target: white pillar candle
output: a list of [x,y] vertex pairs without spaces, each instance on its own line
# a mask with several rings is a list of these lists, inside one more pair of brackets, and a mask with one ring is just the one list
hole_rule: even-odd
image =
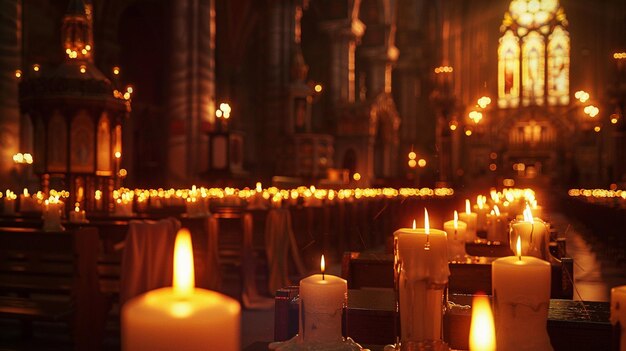
[[611,324],[616,325],[619,323],[620,329],[616,332],[620,333],[620,351],[626,351],[626,285],[622,286],[611,288],[610,318]]
[[524,214],[525,219],[521,221],[515,221],[511,224],[510,247],[513,252],[516,252],[516,241],[519,236],[521,239],[521,251],[522,255],[532,256],[546,260],[549,260],[549,232],[545,223],[539,219],[533,218],[528,207]]
[[447,241],[448,259],[451,261],[464,261],[466,256],[465,241],[466,243],[465,237],[466,233],[467,225],[466,223],[458,220],[458,215],[457,211],[454,211],[454,219],[450,221],[444,222],[444,230],[447,234]]
[[483,203],[481,199],[477,204],[473,206],[474,213],[476,213],[476,225],[477,231],[483,231],[487,230],[487,215],[489,212],[489,207],[484,203]]
[[321,264],[322,274],[315,274],[301,280],[299,285],[300,305],[300,313],[299,334],[303,342],[319,344],[329,343],[338,343],[343,341],[342,332],[342,316],[343,308],[347,300],[347,281],[338,277],[323,273],[325,268],[324,256],[322,256]]
[[231,298],[213,291],[195,288],[193,255],[190,232],[184,228],[178,232],[175,245],[173,286],[152,290],[129,301],[121,308],[122,350],[128,351],[141,350],[210,350],[231,351],[240,350],[240,304]]
[[487,215],[487,239],[492,242],[499,242],[503,244],[509,243],[509,224],[507,218],[507,214],[499,212],[499,208],[496,204],[490,214]]
[[535,351],[552,350],[547,330],[547,323],[551,283],[551,268],[549,263],[535,257],[521,255],[521,240],[517,239],[516,248],[517,256],[499,258],[492,263],[492,281],[495,317],[497,347],[498,351],[517,350],[531,350]]
[[477,238],[476,234],[477,226],[477,214],[470,211],[470,202],[468,198],[466,200],[465,212],[459,214],[459,219],[467,224],[466,237],[466,242],[473,242]]
[[425,228],[416,229],[414,221],[413,229],[405,228],[399,229],[394,233],[396,270],[398,274],[397,278],[401,324],[401,341],[441,340],[441,332],[443,308],[443,290],[448,281],[450,273],[448,263],[446,232],[429,228],[427,212],[425,210]]
[[15,206],[16,194],[9,190],[6,190],[5,195],[3,198],[3,213],[6,215],[11,215],[15,214]]
[[43,231],[57,231],[64,230],[64,228],[61,224],[61,218],[63,206],[63,203],[56,198],[52,197],[49,199],[44,201],[42,216],[43,222]]

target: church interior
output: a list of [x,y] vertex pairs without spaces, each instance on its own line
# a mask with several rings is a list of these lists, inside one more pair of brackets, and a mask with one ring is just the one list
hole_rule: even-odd
[[243,0],[3,0],[0,31],[0,349],[5,350],[559,350],[626,350],[626,3],[622,0]]

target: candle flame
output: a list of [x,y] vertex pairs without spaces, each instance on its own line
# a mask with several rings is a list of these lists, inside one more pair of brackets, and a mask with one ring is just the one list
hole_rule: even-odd
[[466,214],[469,216],[471,212],[470,207],[470,200],[468,199],[466,199],[465,206],[466,210]]
[[412,229],[415,230],[416,228],[416,221],[414,218],[412,225]]
[[174,257],[174,262],[173,289],[176,293],[183,294],[188,294],[192,292],[195,286],[194,266],[191,234],[187,228],[181,228],[178,232],[175,240]]
[[500,211],[497,205],[494,205],[494,209],[495,215],[500,216]]
[[521,261],[522,252],[521,251],[521,236],[518,235],[516,245],[516,249],[517,255]]
[[321,272],[324,273],[325,271],[325,259],[323,253],[321,256],[320,264]]
[[472,307],[472,313],[470,330],[469,347],[469,351],[492,351],[496,351],[495,327],[490,303],[487,297],[483,295],[474,296]]
[[29,193],[28,189],[26,188],[23,189],[23,194],[25,197],[29,197],[30,196]]
[[533,220],[532,212],[527,202],[525,210],[523,212],[524,221],[531,223],[533,223],[534,219]]
[[426,208],[424,209],[425,213],[425,221],[424,219],[425,227],[425,232],[427,235],[430,234],[429,218],[427,209]]
[[455,230],[458,229],[458,213],[455,209],[454,214],[454,228]]

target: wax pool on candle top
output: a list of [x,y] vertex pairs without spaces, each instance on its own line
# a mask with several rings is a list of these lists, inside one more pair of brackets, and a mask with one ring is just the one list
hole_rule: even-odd
[[131,300],[124,305],[121,312],[122,332],[122,349],[126,351],[145,350],[210,350],[231,351],[240,350],[240,308],[239,303],[227,296],[211,291],[194,287],[193,258],[190,233],[185,229],[180,230],[176,240],[174,258],[174,273],[173,286],[150,291]]

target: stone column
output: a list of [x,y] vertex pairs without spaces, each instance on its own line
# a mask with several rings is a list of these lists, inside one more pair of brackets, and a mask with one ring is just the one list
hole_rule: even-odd
[[0,147],[0,184],[7,186],[13,186],[18,179],[11,176],[15,166],[11,157],[20,150],[20,114],[18,100],[18,80],[15,70],[20,69],[21,63],[22,31],[21,15],[22,7],[21,0],[5,0],[0,3],[0,11],[2,18],[0,25]]
[[170,94],[168,103],[170,128],[168,155],[169,180],[175,183],[189,183],[198,179],[200,173],[205,171],[208,163],[207,146],[203,131],[203,125],[212,125],[214,121],[215,101],[214,59],[215,39],[215,13],[213,0],[178,0],[172,2],[171,22],[172,22],[171,38],[172,42],[169,73]]

